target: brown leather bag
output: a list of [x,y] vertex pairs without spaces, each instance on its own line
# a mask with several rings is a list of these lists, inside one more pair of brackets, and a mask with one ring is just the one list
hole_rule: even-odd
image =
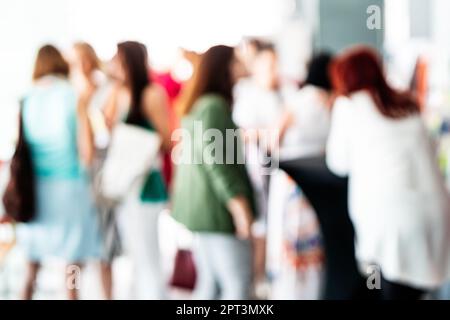
[[22,107],[21,109],[19,127],[19,134],[17,146],[10,165],[10,177],[2,199],[5,211],[6,214],[16,222],[29,222],[34,218],[36,206],[35,191],[35,182],[30,148],[25,139],[23,126]]

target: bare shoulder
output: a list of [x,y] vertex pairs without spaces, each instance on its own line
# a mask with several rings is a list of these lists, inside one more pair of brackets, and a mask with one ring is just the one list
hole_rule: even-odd
[[144,100],[150,103],[165,101],[166,97],[166,93],[164,88],[160,85],[154,83],[150,85],[144,90]]

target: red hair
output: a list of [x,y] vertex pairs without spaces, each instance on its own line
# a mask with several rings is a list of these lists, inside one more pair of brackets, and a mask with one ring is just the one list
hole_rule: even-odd
[[383,71],[381,59],[375,50],[368,47],[360,46],[349,50],[336,58],[331,65],[330,70],[330,76],[335,90],[341,95],[349,95],[355,92],[363,90],[368,91],[372,97],[380,113],[389,118],[402,118],[419,112],[418,104],[409,92],[399,92],[390,87],[385,78]]

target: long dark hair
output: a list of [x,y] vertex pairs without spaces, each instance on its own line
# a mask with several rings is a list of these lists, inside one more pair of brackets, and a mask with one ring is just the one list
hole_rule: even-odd
[[362,46],[351,49],[334,60],[330,69],[333,84],[338,93],[344,95],[348,95],[361,90],[367,90],[371,95],[380,113],[387,117],[396,119],[405,117],[419,112],[418,104],[409,92],[400,92],[395,90],[389,86],[384,76],[381,59],[378,55],[376,51],[368,47]]
[[302,83],[302,87],[306,85],[311,85],[323,89],[327,91],[331,91],[332,87],[331,80],[329,74],[329,68],[333,58],[332,54],[327,52],[322,52],[313,56],[311,60],[308,65],[308,69],[306,78],[304,82]]
[[126,122],[132,124],[141,125],[147,121],[143,111],[142,102],[143,90],[152,83],[149,75],[149,69],[147,60],[148,56],[147,50],[145,45],[141,43],[133,41],[118,43],[118,54],[126,73],[126,77],[128,82],[127,84],[131,92],[131,104],[129,113]]
[[194,75],[189,84],[179,110],[181,115],[185,115],[189,113],[198,98],[207,93],[213,93],[222,96],[229,104],[231,106],[233,98],[232,90],[233,86],[233,81],[231,71],[231,64],[234,58],[234,50],[232,47],[221,45],[212,47],[204,53],[197,68],[194,72]]

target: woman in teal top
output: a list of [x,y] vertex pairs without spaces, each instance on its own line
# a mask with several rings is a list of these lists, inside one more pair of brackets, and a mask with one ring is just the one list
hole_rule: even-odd
[[[161,171],[161,159],[158,158],[145,178],[135,184],[119,208],[119,223],[122,227],[122,238],[124,246],[134,265],[134,277],[135,299],[161,299],[165,297],[165,281],[161,270],[158,239],[158,222],[159,214],[166,208],[168,195]],[[163,88],[150,82],[147,61],[147,50],[143,44],[135,42],[125,42],[119,44],[117,53],[114,59],[116,84],[105,111],[105,116],[111,128],[120,121],[156,132],[162,137],[162,147],[166,150],[170,150],[171,145],[167,109],[167,98]],[[121,110],[122,105],[131,106]]]
[[[67,80],[68,66],[57,49],[52,46],[44,46],[39,51],[36,62],[34,76],[35,84],[24,98],[22,110],[24,137],[30,148],[36,183],[36,199],[37,211],[34,219],[30,222],[19,226],[18,235],[19,244],[24,248],[29,260],[29,271],[23,296],[26,300],[32,298],[35,280],[42,260],[49,256],[56,256],[65,259],[69,266],[82,264],[89,258],[98,258],[100,253],[100,240],[96,214],[90,193],[87,176],[79,159],[88,165],[92,156],[92,137],[86,111],[87,106],[85,102],[88,97],[81,97],[78,101],[74,90]],[[68,288],[69,299],[77,299],[77,287]],[[73,273],[67,275],[73,278]]]
[[252,254],[250,242],[250,230],[254,215],[253,193],[243,160],[243,151],[240,138],[231,117],[232,88],[239,75],[241,68],[232,48],[224,46],[216,46],[208,50],[202,57],[191,86],[183,111],[184,117],[182,121],[182,139],[180,143],[180,156],[177,160],[177,166],[173,198],[173,217],[195,233],[195,246],[194,251],[198,272],[197,282],[194,296],[198,299],[249,299],[252,279]]

